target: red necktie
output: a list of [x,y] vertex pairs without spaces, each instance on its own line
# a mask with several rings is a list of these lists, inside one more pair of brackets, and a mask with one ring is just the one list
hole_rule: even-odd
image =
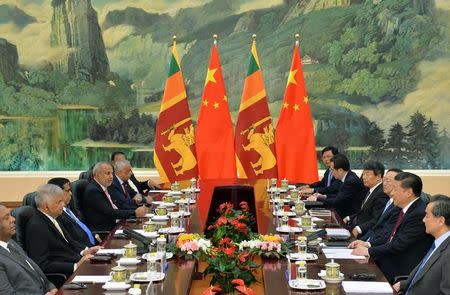
[[404,216],[404,214],[403,210],[401,210],[398,216],[398,218],[394,227],[393,228],[393,229],[389,237],[389,241],[391,241],[402,221]]

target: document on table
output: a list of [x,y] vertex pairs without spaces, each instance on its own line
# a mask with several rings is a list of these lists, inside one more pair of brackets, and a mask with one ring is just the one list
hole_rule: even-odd
[[95,253],[100,255],[103,254],[110,254],[119,255],[123,255],[123,249],[99,249],[97,253]]
[[172,191],[170,190],[149,190],[147,191],[149,194],[164,193],[168,193]]
[[72,281],[74,283],[105,283],[111,280],[111,277],[108,275],[99,275],[101,276],[95,275],[76,275]]
[[346,294],[393,294],[392,287],[386,282],[382,282],[360,281],[343,281],[342,286]]
[[353,255],[350,253],[354,250],[353,249],[343,248],[323,248],[322,250],[326,257],[326,258],[331,259],[366,259],[366,257],[364,256],[359,256]]
[[341,236],[350,237],[351,234],[350,233],[347,229],[341,228],[326,228],[327,236]]

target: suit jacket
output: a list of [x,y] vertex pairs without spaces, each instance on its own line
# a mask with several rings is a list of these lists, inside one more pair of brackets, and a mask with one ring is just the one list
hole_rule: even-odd
[[36,214],[28,221],[26,228],[26,250],[30,258],[34,260],[41,268],[46,273],[60,273],[64,274],[68,277],[74,272],[74,264],[78,262],[81,258],[80,252],[86,247],[75,240],[74,240],[61,224],[60,225],[67,241],[63,238],[58,230],[48,217],[38,210]]
[[401,281],[401,290],[405,290],[409,285],[408,294],[411,295],[419,295],[424,294],[431,295],[450,294],[450,245],[450,237],[447,238],[434,252],[427,261],[418,275],[414,283],[410,286],[412,280],[418,269],[419,265],[416,266],[410,274],[407,280]]
[[[359,226],[363,234],[370,229],[377,223],[378,218],[382,212],[385,206],[387,201],[389,200],[389,196],[384,193],[382,184],[379,184],[373,191],[370,195],[366,202],[363,204],[361,209],[356,213],[350,216],[350,223],[353,227],[355,226]],[[363,201],[364,203],[364,199],[367,195],[368,191],[364,196]]]
[[[135,197],[137,193],[131,188],[128,186],[127,190],[128,192],[128,197],[126,196],[122,185],[120,180],[115,175],[112,183],[107,189],[113,201],[119,209],[126,209],[131,210],[129,209],[135,210],[138,206],[134,200],[133,198]],[[145,198],[143,198],[143,199],[145,203]]]
[[342,183],[339,179],[337,179],[333,176],[332,175],[331,181],[331,185],[327,187],[327,181],[330,173],[333,173],[328,169],[327,169],[324,174],[323,178],[320,181],[310,184],[309,187],[314,189],[314,192],[317,192],[321,194],[326,195],[329,197],[335,197],[338,192]]
[[386,240],[384,244],[374,246],[369,248],[369,254],[375,261],[390,282],[397,276],[409,274],[413,269],[422,259],[427,252],[433,241],[432,236],[426,234],[423,219],[425,212],[426,203],[419,198],[411,205],[405,214],[391,241]]
[[92,231],[110,231],[115,225],[117,219],[135,218],[135,211],[133,210],[113,209],[102,188],[94,179],[87,185],[83,200],[84,215],[86,220],[86,224]]
[[90,242],[88,237],[85,231],[78,225],[76,221],[71,218],[64,210],[63,212],[57,219],[58,223],[66,229],[66,230],[73,239],[79,242],[79,243],[88,247],[95,246],[90,243]]
[[382,214],[379,217],[376,224],[364,234],[360,239],[367,242],[370,237],[370,243],[374,246],[384,244],[392,231],[393,227],[397,221],[398,215],[401,209],[392,203],[391,203],[387,210]]
[[[2,247],[0,245],[0,294],[9,295],[9,294],[26,295],[43,294],[56,287],[50,282],[49,282],[45,275],[36,263],[32,259],[28,258],[20,246],[12,240],[9,240],[8,247],[15,253],[11,253]],[[17,254],[23,259],[16,259]],[[26,262],[27,260],[33,268],[31,268]]]
[[360,210],[363,197],[362,193],[365,189],[364,185],[362,181],[354,172],[349,170],[336,196],[332,197],[327,196],[327,198],[323,199],[319,198],[319,200],[325,202],[323,203],[329,206],[334,207],[341,218],[352,215]]
[[144,195],[145,191],[150,190],[148,189],[153,189],[153,187],[150,188],[148,184],[148,181],[138,181],[133,172],[130,178],[130,179],[136,187],[141,195]]

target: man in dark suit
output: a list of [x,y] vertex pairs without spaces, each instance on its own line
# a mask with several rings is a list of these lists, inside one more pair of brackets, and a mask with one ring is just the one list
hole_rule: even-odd
[[321,152],[322,156],[322,161],[326,168],[323,178],[319,181],[311,184],[302,186],[299,188],[300,194],[304,196],[308,196],[314,193],[318,193],[332,197],[338,193],[340,186],[342,182],[334,177],[332,172],[330,170],[330,165],[332,157],[339,153],[337,148],[332,146],[328,146],[323,148]]
[[362,193],[365,189],[362,181],[354,172],[350,170],[350,164],[348,158],[342,154],[338,154],[331,159],[330,169],[332,172],[334,177],[340,180],[342,184],[336,196],[332,197],[327,195],[315,194],[309,197],[307,200],[314,201],[318,200],[329,206],[334,207],[339,215],[342,217],[351,215],[357,212],[361,207],[363,195]]
[[33,260],[28,257],[18,244],[14,242],[11,238],[15,233],[15,219],[11,215],[11,211],[0,203],[0,294],[28,294],[26,295],[42,294],[51,295],[56,294],[57,290],[53,284],[48,280],[38,265]]
[[425,232],[425,227],[422,221],[425,214],[426,203],[420,197],[422,189],[422,182],[419,176],[408,172],[403,172],[396,175],[393,192],[392,192],[394,204],[402,209],[397,218],[396,222],[387,239],[381,244],[376,244],[371,241],[367,247],[360,245],[351,252],[355,255],[363,255],[372,257],[383,272],[387,279],[392,282],[395,276],[409,274],[424,256],[432,243],[432,237]]
[[368,190],[362,203],[361,208],[358,212],[350,216],[346,216],[343,220],[349,227],[354,237],[356,237],[366,232],[375,225],[389,198],[389,196],[384,193],[383,188],[382,181],[384,174],[384,166],[380,162],[370,161],[364,164],[362,177],[364,185]]
[[114,175],[112,184],[108,187],[108,191],[114,203],[117,205],[118,209],[136,209],[139,205],[144,205],[151,202],[151,197],[144,197],[131,188],[129,184],[129,180],[132,173],[132,168],[130,162],[126,160],[122,160],[120,161],[115,161],[114,166]]
[[71,185],[69,180],[65,178],[53,178],[48,181],[49,184],[53,184],[59,186],[63,191],[63,201],[65,205],[63,209],[63,213],[57,217],[57,221],[66,229],[71,237],[75,240],[88,247],[94,246],[96,243],[96,239],[91,231],[73,212],[70,208],[70,204],[72,199]]
[[146,213],[146,210],[144,206],[139,207],[134,210],[128,210],[118,209],[117,205],[114,203],[107,189],[112,183],[114,175],[113,174],[113,169],[110,163],[106,162],[100,162],[95,165],[93,170],[94,178],[87,186],[85,192],[83,200],[84,202],[84,213],[88,227],[95,231],[110,231],[115,225],[117,219],[122,219],[140,217],[144,217]]
[[450,294],[450,201],[450,197],[442,195],[432,196],[430,203],[427,206],[425,216],[423,220],[427,233],[433,236],[435,240],[428,252],[419,264],[413,270],[410,274],[407,280],[396,283],[393,287],[397,292],[402,291],[407,295],[419,295],[424,294],[431,295]]
[[72,238],[68,232],[57,222],[57,217],[62,214],[65,203],[63,201],[63,192],[58,186],[50,184],[46,184],[39,187],[37,191],[36,202],[38,210],[36,214],[30,218],[27,224],[25,237],[27,253],[41,268],[44,272],[61,273],[69,277],[77,267],[81,265],[84,261],[88,260],[97,252],[100,247],[94,247],[88,248]]

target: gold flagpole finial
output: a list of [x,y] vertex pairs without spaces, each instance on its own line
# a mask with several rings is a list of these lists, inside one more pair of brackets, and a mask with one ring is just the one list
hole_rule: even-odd
[[297,34],[299,33],[295,34],[295,44],[298,45],[299,43],[299,34]]
[[218,36],[219,35],[215,34],[213,36],[213,43],[216,44],[217,44],[217,40]]
[[256,34],[253,34],[252,36],[253,42],[256,42]]
[[173,37],[173,44],[176,44],[176,39],[177,39],[176,35],[173,35],[172,39]]

